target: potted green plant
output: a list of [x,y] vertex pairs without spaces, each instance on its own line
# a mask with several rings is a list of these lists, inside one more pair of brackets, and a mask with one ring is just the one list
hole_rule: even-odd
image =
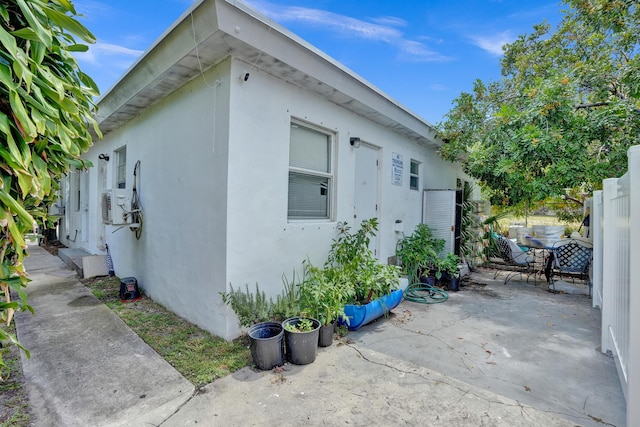
[[267,299],[264,293],[260,291],[258,284],[256,283],[255,292],[250,291],[247,284],[244,289],[240,288],[236,289],[230,284],[229,292],[220,292],[223,303],[230,306],[236,315],[241,327],[246,328],[250,341],[250,347],[253,360],[258,369],[269,370],[284,363],[284,337],[282,321],[287,318],[299,315],[300,311],[298,302],[299,298],[298,287],[295,271],[291,282],[283,275],[284,288],[275,301],[271,298]]
[[240,326],[248,328],[248,335],[250,339],[250,348],[253,361],[260,370],[269,370],[276,366],[281,366],[284,362],[283,335],[283,326],[279,323],[271,320],[271,304],[266,298],[264,293],[259,290],[257,283],[255,293],[250,291],[247,284],[244,291],[240,288],[234,289],[231,284],[229,292],[221,293],[222,301],[231,307],[238,318]]
[[445,282],[448,284],[448,289],[455,292],[459,291],[459,269],[460,257],[452,253],[448,253],[445,257],[439,260],[439,269],[441,272]]
[[336,321],[344,315],[344,306],[351,296],[353,288],[346,283],[340,270],[333,268],[322,269],[314,266],[308,261],[304,263],[305,275],[304,279],[301,283],[299,291],[300,297],[300,312],[320,320],[321,326],[319,337],[319,346],[324,347],[331,345]]
[[399,241],[396,247],[396,255],[400,261],[404,272],[407,276],[410,284],[419,282],[424,280],[423,277],[436,277],[440,275],[439,264],[439,254],[443,251],[444,247],[445,241],[434,236],[432,230],[425,224],[418,224],[412,234],[405,237]]
[[292,364],[303,365],[311,363],[315,360],[317,352],[319,336],[320,322],[316,319],[308,317],[293,317],[281,322],[284,329],[285,345],[287,358]]

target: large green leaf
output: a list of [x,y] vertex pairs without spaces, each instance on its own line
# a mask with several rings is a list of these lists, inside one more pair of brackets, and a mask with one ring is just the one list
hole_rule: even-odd
[[44,59],[46,52],[46,48],[44,44],[40,42],[31,42],[30,55],[34,65],[42,63]]
[[16,52],[18,48],[16,41],[14,36],[9,33],[0,25],[0,42],[7,51],[14,57],[16,56]]
[[6,7],[5,6],[0,4],[0,16],[5,22],[9,21],[10,17],[9,18],[9,13]]
[[14,90],[18,87],[17,83],[13,81],[13,75],[10,67],[0,62],[0,82],[9,89],[13,89]]
[[[14,247],[18,250],[26,248],[26,244],[24,240],[23,234],[21,230],[16,223],[13,217],[8,217],[8,223],[7,227],[11,234],[13,241]],[[31,219],[31,223],[34,224],[32,217]],[[0,198],[2,195],[0,191]]]
[[40,182],[42,187],[42,191],[47,195],[51,190],[51,178],[49,173],[47,164],[42,158],[38,156],[33,156],[33,166],[34,166],[38,176],[40,178]]
[[23,94],[21,91],[21,95],[29,104],[29,105],[33,106],[48,117],[52,119],[59,118],[59,110],[49,104],[46,99],[43,95],[39,86],[35,85],[32,88],[33,98],[25,92]]
[[13,31],[11,33],[13,36],[28,40],[35,41],[40,41],[41,39],[31,27],[25,27],[19,30]]
[[25,18],[40,41],[50,48],[52,44],[52,33],[46,29],[43,24],[43,20],[37,16],[38,12],[42,12],[42,10],[38,8],[35,2],[28,4],[23,0],[15,0],[22,12]]
[[57,25],[66,30],[76,35],[88,43],[95,43],[96,40],[95,36],[76,20],[65,14],[61,13],[56,10],[43,5],[42,9],[49,19]]
[[13,67],[16,77],[20,80],[24,82],[27,91],[29,91],[33,80],[33,75],[30,70],[27,64],[28,60],[21,50],[18,50],[16,57],[18,59],[13,62]]
[[67,46],[67,51],[72,52],[87,52],[88,50],[88,46],[83,44],[75,44]]
[[10,120],[4,113],[0,112],[0,132],[4,133],[6,140],[6,146],[9,150],[9,153],[11,157],[11,160],[21,168],[24,168],[23,157],[15,141],[11,128]]
[[74,15],[76,15],[76,12],[74,7],[70,0],[52,0],[52,2],[61,6],[66,10],[70,12]]
[[[33,224],[33,219],[31,215],[26,211],[23,205],[19,202],[10,194],[4,189],[0,189],[0,201],[6,206],[14,213],[26,224]],[[13,218],[7,218],[11,222]],[[22,233],[18,233],[20,234],[19,239],[22,235]]]
[[24,132],[25,136],[31,139],[35,139],[36,134],[37,134],[35,126],[32,121],[17,91],[13,90],[9,90],[9,96],[10,104],[13,112],[18,120],[22,130]]

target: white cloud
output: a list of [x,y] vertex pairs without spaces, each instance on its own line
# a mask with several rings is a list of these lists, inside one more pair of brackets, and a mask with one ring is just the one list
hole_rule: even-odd
[[429,89],[433,90],[434,91],[447,91],[448,89],[448,87],[442,84],[436,83],[429,85]]
[[387,16],[376,18],[370,18],[371,22],[327,11],[312,8],[279,6],[265,1],[257,0],[248,2],[250,5],[278,22],[297,22],[315,26],[329,32],[359,39],[377,42],[382,42],[396,47],[399,51],[399,58],[406,61],[429,62],[444,61],[452,59],[430,49],[424,43],[406,38],[403,33],[396,28],[409,25],[406,21],[400,18]]
[[140,50],[130,49],[122,46],[106,43],[99,42],[89,46],[89,50],[86,52],[77,52],[75,55],[79,62],[84,62],[83,61],[92,65],[104,65],[123,64],[130,64],[144,52]]
[[503,53],[502,47],[507,44],[512,43],[516,38],[509,30],[489,35],[476,35],[470,37],[475,45],[495,56],[501,56]]
[[401,51],[400,58],[405,60],[417,62],[442,62],[451,60],[452,58],[430,49],[422,43],[416,41],[404,40],[400,40],[399,46]]
[[408,22],[403,19],[398,17],[388,16],[383,16],[385,17],[371,18],[370,18],[372,22],[382,25],[400,27],[404,27],[408,26]]

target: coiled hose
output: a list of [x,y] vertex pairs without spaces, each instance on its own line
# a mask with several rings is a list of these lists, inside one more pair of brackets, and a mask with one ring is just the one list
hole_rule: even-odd
[[140,204],[137,192],[137,177],[138,169],[140,165],[140,161],[138,160],[135,165],[134,170],[134,177],[132,193],[131,207],[132,223],[137,224],[136,228],[129,227],[131,228],[129,229],[135,233],[136,239],[140,239],[142,233],[143,223],[143,215],[142,208]]
[[441,303],[447,301],[449,296],[447,292],[442,289],[433,286],[425,283],[415,283],[408,286],[407,287],[404,292],[404,299],[413,302],[428,304],[432,304]]

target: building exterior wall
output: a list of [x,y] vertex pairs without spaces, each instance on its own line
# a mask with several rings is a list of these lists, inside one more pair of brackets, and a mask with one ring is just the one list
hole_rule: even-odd
[[[234,287],[257,284],[269,295],[274,296],[281,291],[283,274],[291,279],[292,271],[301,271],[302,261],[307,259],[320,266],[326,258],[332,239],[336,237],[337,222],[346,220],[355,230],[362,218],[354,219],[355,178],[354,174],[356,151],[350,144],[350,137],[360,137],[361,141],[379,148],[378,218],[379,222],[378,257],[384,261],[395,253],[396,242],[403,235],[394,231],[395,220],[401,220],[405,231],[408,235],[421,220],[422,190],[426,188],[441,188],[456,189],[456,178],[466,178],[456,165],[441,159],[435,150],[414,142],[322,98],[263,72],[251,72],[249,80],[231,79],[228,217],[228,280]],[[292,118],[334,133],[335,208],[332,220],[288,221],[287,216],[290,127]],[[404,167],[401,187],[392,183],[392,157],[394,153],[402,155]],[[421,163],[419,190],[409,189],[409,171],[411,158]],[[241,61],[233,61],[231,75],[240,75],[248,66]]]
[[[136,118],[96,143],[84,157],[96,166],[89,169],[91,202],[89,206],[90,228],[88,242],[62,240],[67,246],[83,248],[91,253],[104,253],[104,242],[109,245],[116,273],[120,277],[134,276],[147,295],[188,320],[223,337],[238,331],[234,320],[228,320],[227,308],[220,304],[218,292],[224,291],[226,282],[227,164],[228,148],[229,60],[205,74],[206,82],[201,75],[157,104],[145,110]],[[137,179],[137,190],[144,214],[143,230],[139,241],[127,226],[103,225],[101,217],[101,195],[103,187],[113,188],[115,182],[116,150],[125,145],[127,150],[126,195],[132,196],[134,164],[140,161]],[[97,157],[101,154],[108,154],[110,158],[106,165]],[[232,332],[227,332],[227,323],[232,324]]]

